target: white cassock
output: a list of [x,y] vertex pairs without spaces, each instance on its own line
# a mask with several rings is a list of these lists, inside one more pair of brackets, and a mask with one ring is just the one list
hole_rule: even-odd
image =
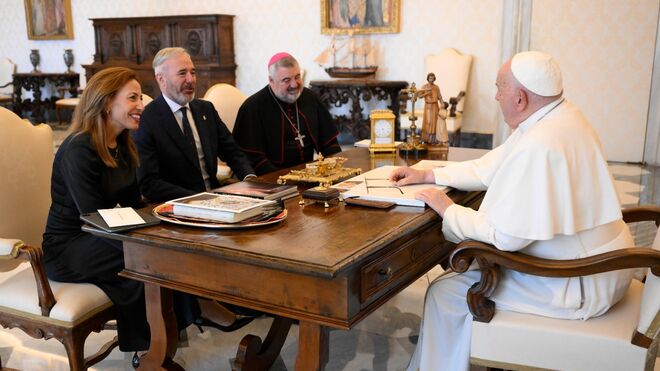
[[[488,190],[478,212],[455,204],[448,208],[443,219],[443,234],[452,242],[471,239],[493,244],[501,250],[518,251],[541,258],[560,259],[581,258],[634,245],[628,228],[622,220],[619,200],[596,133],[579,111],[568,101],[558,99],[536,112],[523,122],[507,141],[481,158],[434,170],[436,183],[464,190]],[[624,295],[631,280],[632,270],[618,271],[577,278],[546,278],[505,270],[498,288],[490,299],[495,301],[497,309],[537,314],[554,318],[585,319],[603,314]],[[472,270],[460,275],[446,276],[432,284],[427,293],[419,341],[408,370],[469,370],[472,315],[467,308],[466,293],[470,286],[480,279],[480,271]]]

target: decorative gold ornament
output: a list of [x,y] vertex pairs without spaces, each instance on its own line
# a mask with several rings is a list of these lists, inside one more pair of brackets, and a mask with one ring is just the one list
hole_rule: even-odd
[[409,118],[411,122],[410,129],[411,133],[406,142],[399,147],[399,151],[405,153],[412,152],[425,153],[427,150],[426,144],[422,143],[417,133],[417,128],[415,122],[417,120],[417,116],[415,114],[415,103],[419,96],[419,92],[416,87],[414,81],[409,88],[400,90],[402,93],[406,93],[412,103],[412,109]]
[[396,153],[395,135],[395,116],[391,110],[386,109],[382,110],[374,110],[370,112],[371,128],[371,142],[369,146],[369,150],[371,154],[387,152],[392,153]]
[[344,168],[343,164],[348,158],[338,157],[325,158],[320,154],[318,160],[314,162],[306,164],[305,169],[297,170],[291,170],[290,173],[279,177],[277,181],[278,184],[284,184],[288,181],[316,183],[324,187],[328,187],[333,184],[342,180],[361,174],[361,168]]

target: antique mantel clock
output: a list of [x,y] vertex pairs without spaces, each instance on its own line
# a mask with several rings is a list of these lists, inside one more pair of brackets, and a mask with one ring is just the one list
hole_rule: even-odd
[[395,132],[395,116],[391,110],[384,109],[386,110],[374,110],[370,112],[371,130],[371,142],[369,148],[370,154],[387,152],[392,153],[396,153],[396,146],[394,138]]

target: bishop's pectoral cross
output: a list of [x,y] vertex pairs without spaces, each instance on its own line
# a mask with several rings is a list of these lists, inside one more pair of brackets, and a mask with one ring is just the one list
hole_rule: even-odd
[[297,132],[297,136],[293,138],[299,142],[301,147],[304,147],[304,143],[303,140],[306,136],[301,134],[298,130]]

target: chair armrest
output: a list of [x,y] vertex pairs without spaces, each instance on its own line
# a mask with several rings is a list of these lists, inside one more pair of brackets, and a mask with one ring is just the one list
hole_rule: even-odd
[[43,316],[49,316],[51,309],[56,303],[53,293],[48,280],[43,262],[43,251],[41,248],[28,245],[24,245],[20,247],[19,246],[17,258],[29,261],[31,265],[37,286],[37,290],[40,308]]
[[640,267],[650,267],[654,275],[660,276],[660,251],[644,248],[631,248],[612,251],[585,258],[568,260],[555,260],[539,258],[520,253],[501,251],[491,245],[475,241],[465,241],[457,245],[450,257],[450,266],[456,271],[461,273],[466,271],[475,259],[481,270],[481,281],[472,286],[468,291],[467,299],[469,308],[475,320],[482,322],[489,322],[493,317],[495,310],[495,303],[489,298],[499,283],[501,274],[500,267],[510,269],[529,274],[548,277],[572,277],[588,275],[617,270]]
[[456,117],[457,110],[457,106],[460,101],[465,95],[465,91],[461,91],[458,95],[457,97],[450,97],[448,105],[449,107],[448,113],[448,117]]
[[656,226],[660,226],[660,207],[654,206],[640,206],[638,207],[627,208],[622,210],[623,220],[627,223],[645,221],[655,221]]

